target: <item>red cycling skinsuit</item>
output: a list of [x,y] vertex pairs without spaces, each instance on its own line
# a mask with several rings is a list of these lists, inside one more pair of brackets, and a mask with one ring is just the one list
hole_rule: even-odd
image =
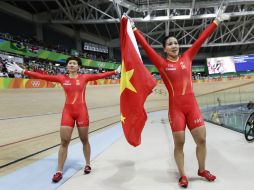
[[61,126],[67,126],[74,127],[76,121],[77,126],[80,127],[87,127],[89,124],[89,118],[86,103],[84,99],[85,99],[85,92],[88,81],[91,81],[110,76],[115,74],[115,71],[113,71],[97,74],[83,74],[79,75],[78,74],[76,78],[71,78],[67,75],[48,75],[37,73],[38,72],[25,71],[24,74],[31,77],[48,81],[60,83],[64,90],[65,91],[66,99],[62,115],[61,124]]
[[190,130],[204,125],[204,120],[197,103],[194,94],[192,84],[192,69],[191,71],[193,57],[195,57],[201,46],[210,35],[214,32],[218,25],[214,22],[208,26],[194,43],[191,48],[187,50],[179,57],[177,61],[171,61],[160,56],[151,48],[142,35],[138,30],[134,30],[134,34],[138,42],[143,48],[151,61],[157,68],[164,82],[166,87],[169,94],[169,118],[171,126],[173,132],[184,131],[187,125]]

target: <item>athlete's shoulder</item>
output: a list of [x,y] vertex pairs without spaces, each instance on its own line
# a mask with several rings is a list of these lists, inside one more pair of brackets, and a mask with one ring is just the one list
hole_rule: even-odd
[[59,74],[54,76],[58,76],[60,78],[65,78],[69,77],[68,74]]
[[69,79],[69,78],[68,74],[59,74],[54,76],[56,76],[56,77],[62,80],[64,80]]
[[80,80],[87,80],[87,79],[89,76],[89,74],[79,74],[77,78]]
[[85,78],[89,75],[87,74],[79,74],[78,77],[81,78]]
[[183,61],[183,59],[186,60],[186,59],[189,60],[190,56],[188,50],[186,50],[180,57]]

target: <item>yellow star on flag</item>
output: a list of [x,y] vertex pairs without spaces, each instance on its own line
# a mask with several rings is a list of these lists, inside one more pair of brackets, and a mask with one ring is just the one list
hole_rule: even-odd
[[126,118],[121,114],[121,122],[123,122],[124,123]]
[[132,77],[134,73],[134,69],[127,71],[126,71],[124,63],[124,60],[122,63],[121,77],[120,86],[120,94],[122,94],[122,93],[125,89],[126,88],[136,93],[137,93],[136,89],[134,87],[130,81],[130,80]]

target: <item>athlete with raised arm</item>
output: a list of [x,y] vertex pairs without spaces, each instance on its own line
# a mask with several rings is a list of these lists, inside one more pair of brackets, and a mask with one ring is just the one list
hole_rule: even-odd
[[181,55],[179,55],[179,45],[177,39],[172,36],[166,36],[163,42],[164,53],[168,54],[166,58],[161,57],[148,43],[136,27],[132,19],[128,16],[136,38],[138,42],[143,48],[151,61],[157,68],[167,89],[169,96],[169,111],[168,115],[172,131],[174,142],[174,156],[178,169],[180,178],[179,179],[179,185],[182,187],[188,187],[188,182],[184,168],[184,154],[183,150],[185,141],[185,129],[187,124],[196,144],[196,154],[198,162],[198,175],[210,181],[214,181],[217,177],[211,174],[206,168],[205,164],[206,154],[206,131],[203,117],[196,101],[192,85],[192,61],[198,52],[203,43],[207,40],[216,29],[219,23],[224,20],[229,19],[227,15],[221,13],[217,17],[202,33],[190,48]]
[[8,70],[19,73],[38,79],[42,79],[47,81],[56,82],[60,83],[64,90],[66,95],[66,99],[62,115],[60,131],[61,144],[59,149],[58,158],[58,166],[57,171],[54,175],[52,179],[53,182],[57,182],[61,180],[63,175],[63,169],[65,161],[67,157],[67,152],[73,130],[76,122],[80,139],[83,145],[83,149],[85,160],[84,174],[88,174],[91,172],[90,159],[90,154],[91,150],[88,138],[89,123],[89,119],[88,112],[85,100],[85,96],[86,86],[89,81],[93,81],[99,79],[108,77],[115,74],[120,73],[120,66],[117,70],[98,74],[78,74],[78,70],[82,64],[81,59],[77,57],[69,57],[66,61],[67,66],[68,74],[64,75],[49,75],[41,74],[37,72],[33,72],[25,70],[20,67],[15,63],[8,63],[6,66]]

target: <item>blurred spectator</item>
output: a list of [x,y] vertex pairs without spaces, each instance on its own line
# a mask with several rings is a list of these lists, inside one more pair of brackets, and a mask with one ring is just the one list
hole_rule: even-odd
[[6,60],[3,60],[0,56],[0,77],[9,77],[7,71],[6,67],[5,66]]
[[152,76],[153,76],[155,80],[161,80],[161,77],[159,73],[153,73]]
[[114,62],[114,60],[109,60],[109,56],[108,53],[104,53],[92,51],[85,51],[81,52],[77,50],[69,49],[65,48],[62,46],[58,44],[56,45],[46,43],[38,40],[32,36],[19,35],[15,35],[7,33],[0,33],[0,38],[14,42],[21,42],[25,45],[29,45],[28,50],[33,52],[35,51],[39,51],[39,49],[42,49],[52,51],[69,55],[72,55],[74,51],[75,52],[75,56],[83,57],[89,59],[100,61],[109,61]]
[[[18,63],[21,67],[25,68],[28,70],[39,72],[43,74],[55,75],[60,74],[64,74],[68,71],[66,71],[66,66],[62,63],[55,62],[47,60],[30,57],[24,57],[23,62],[25,63]],[[0,77],[21,78],[26,76],[18,74],[14,74],[10,72],[8,73],[6,69],[5,64],[7,62],[13,62],[14,57],[16,56],[10,56],[8,53],[8,57],[6,54],[6,59],[2,59],[0,56]],[[106,72],[107,70],[100,69],[96,68],[81,67],[80,69],[80,73],[82,74],[89,73],[93,74],[95,73]],[[108,78],[115,79],[119,79],[121,75],[115,75]]]

